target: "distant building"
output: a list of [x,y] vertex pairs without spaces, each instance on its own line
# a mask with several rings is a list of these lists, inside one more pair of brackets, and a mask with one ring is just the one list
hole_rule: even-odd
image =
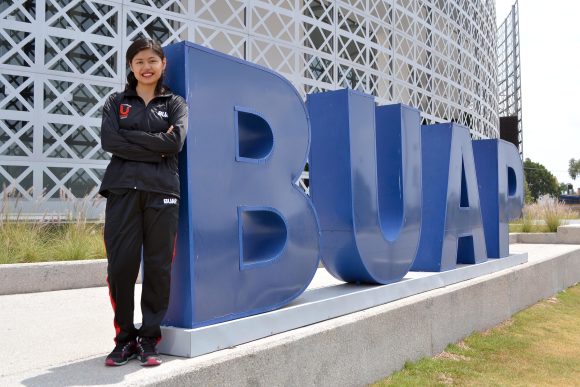
[[497,34],[498,76],[498,105],[500,120],[500,137],[513,143],[518,147],[520,154],[523,160],[522,100],[521,86],[520,46],[519,33],[519,9],[517,0],[516,0],[504,22],[498,27]]
[[426,123],[454,121],[469,127],[474,138],[498,138],[500,133],[498,107],[498,77],[495,3],[491,0],[338,0],[281,0],[277,1],[241,0],[16,0],[0,2],[0,175],[0,189],[5,201],[18,201],[24,212],[59,211],[80,198],[93,199],[110,157],[99,146],[99,129],[102,104],[108,95],[123,88],[126,71],[124,52],[132,40],[139,36],[149,36],[164,44],[188,40],[273,69],[289,79],[302,94],[347,87],[375,95],[379,104],[402,102],[421,109]]

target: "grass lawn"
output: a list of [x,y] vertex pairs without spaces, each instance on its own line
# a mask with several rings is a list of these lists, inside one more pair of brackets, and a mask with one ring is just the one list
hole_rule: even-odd
[[533,386],[580,386],[580,284],[560,293],[555,297],[543,301],[517,314],[511,319],[488,331],[474,334],[456,344],[448,346],[445,352],[433,358],[405,364],[404,369],[377,383],[372,386]]

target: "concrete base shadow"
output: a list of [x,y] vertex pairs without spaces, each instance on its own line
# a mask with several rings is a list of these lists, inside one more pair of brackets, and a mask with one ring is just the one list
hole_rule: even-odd
[[126,375],[140,371],[143,368],[136,363],[138,362],[130,363],[122,367],[112,367],[109,369],[103,369],[105,356],[101,356],[90,359],[61,366],[48,369],[45,373],[23,380],[21,383],[26,386],[33,387],[57,387],[93,385],[108,385],[120,383],[126,380]]

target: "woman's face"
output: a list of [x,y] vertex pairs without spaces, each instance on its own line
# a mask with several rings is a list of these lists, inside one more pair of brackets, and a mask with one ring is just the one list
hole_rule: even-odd
[[137,53],[130,62],[130,67],[140,85],[156,85],[164,70],[166,65],[166,60],[161,58],[158,54],[155,53],[152,49],[148,48]]

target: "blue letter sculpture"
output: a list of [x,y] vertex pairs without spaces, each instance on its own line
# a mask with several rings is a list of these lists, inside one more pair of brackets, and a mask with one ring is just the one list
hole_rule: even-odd
[[455,268],[458,263],[474,264],[485,261],[487,257],[472,145],[468,129],[454,124],[437,124],[422,127],[423,159],[423,224],[420,244],[412,270],[417,271],[442,271]]
[[421,223],[421,158],[420,115],[417,110],[401,105],[382,106],[375,109],[374,97],[350,90],[330,92],[309,95],[307,101],[312,126],[312,145],[310,159],[310,191],[317,210],[321,226],[321,255],[326,268],[332,275],[347,282],[388,283],[401,280],[411,267],[419,242]]
[[302,293],[313,277],[319,263],[319,233],[316,215],[310,200],[294,183],[300,175],[307,158],[309,143],[309,127],[306,109],[299,94],[287,80],[268,70],[187,42],[170,46],[166,50],[168,60],[167,83],[176,92],[186,97],[189,107],[189,132],[180,160],[181,188],[180,219],[176,259],[173,267],[171,299],[164,324],[190,328],[238,318],[279,308]]
[[487,249],[488,254],[490,258],[501,258],[509,255],[509,221],[520,217],[523,205],[524,195],[523,191],[524,179],[523,166],[517,148],[512,144],[502,140],[479,140],[473,142],[478,181],[480,189],[481,202]]
[[[347,89],[307,96],[311,122],[301,97],[287,80],[267,69],[187,42],[165,48],[168,59],[167,83],[189,103],[189,132],[180,160],[181,201],[177,253],[172,272],[171,300],[164,324],[187,328],[198,327],[277,309],[301,294],[314,276],[321,252],[327,271],[343,281],[386,284],[402,279],[411,267],[419,271],[451,270],[461,263],[473,264],[508,255],[508,221],[519,215],[523,204],[523,168],[516,147],[501,140],[471,141],[468,129],[454,124],[420,126],[420,111],[403,105],[375,106],[374,97]],[[311,124],[313,132],[310,160],[310,191],[320,217],[321,232],[312,202],[294,184],[300,175],[308,153]]]

